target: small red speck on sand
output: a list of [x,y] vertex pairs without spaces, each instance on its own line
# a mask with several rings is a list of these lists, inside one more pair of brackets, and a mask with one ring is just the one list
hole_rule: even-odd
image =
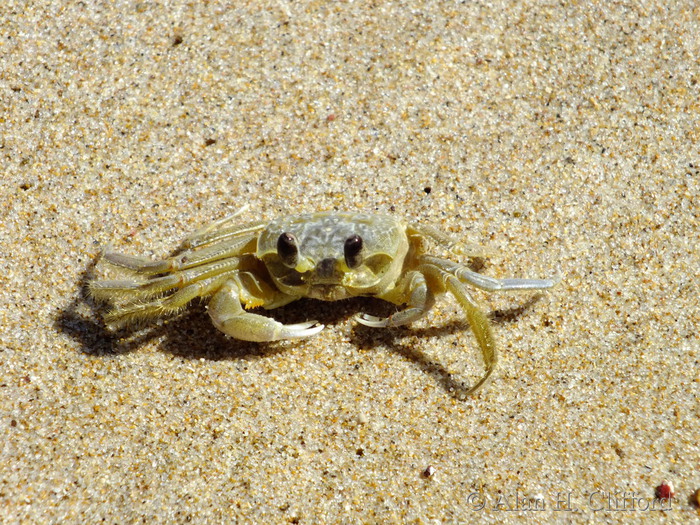
[[674,497],[675,495],[672,484],[667,481],[663,481],[656,489],[656,497],[659,499],[664,499],[668,500]]

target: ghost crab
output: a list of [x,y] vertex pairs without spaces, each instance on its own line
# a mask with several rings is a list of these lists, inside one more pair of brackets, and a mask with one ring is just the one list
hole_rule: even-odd
[[324,326],[315,321],[286,325],[268,317],[245,310],[252,308],[274,309],[304,297],[332,301],[359,296],[372,296],[406,308],[382,319],[362,312],[354,317],[359,323],[372,327],[393,327],[407,324],[423,317],[433,305],[436,296],[448,292],[454,296],[464,311],[482,352],[487,374],[469,391],[475,391],[486,382],[497,364],[497,350],[488,320],[468,291],[468,284],[484,291],[543,290],[555,286],[556,279],[497,279],[477,273],[461,264],[426,253],[426,241],[432,241],[456,254],[468,255],[448,236],[431,227],[422,226],[389,216],[365,213],[320,212],[279,218],[270,222],[259,221],[237,226],[234,220],[238,213],[214,223],[188,236],[177,255],[158,261],[108,251],[103,255],[107,262],[130,271],[138,279],[91,281],[89,288],[94,298],[112,303],[112,309],[105,316],[106,325],[112,329],[154,318],[178,313],[194,298],[208,298],[208,312],[215,326],[230,337],[250,341],[270,341],[310,337],[321,331]]

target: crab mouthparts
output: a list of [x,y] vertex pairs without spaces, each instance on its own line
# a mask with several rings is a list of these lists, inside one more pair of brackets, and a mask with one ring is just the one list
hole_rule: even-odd
[[322,260],[316,265],[313,277],[312,278],[312,284],[338,284],[341,279],[336,267],[336,259],[328,257]]
[[313,299],[317,299],[325,301],[335,301],[348,298],[352,296],[345,287],[336,284],[313,284],[308,290],[307,296]]

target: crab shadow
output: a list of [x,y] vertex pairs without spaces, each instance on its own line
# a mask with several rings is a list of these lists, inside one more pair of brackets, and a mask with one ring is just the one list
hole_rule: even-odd
[[[422,328],[400,327],[382,330],[378,330],[359,325],[353,329],[351,341],[360,348],[369,350],[384,347],[400,355],[409,361],[416,364],[424,373],[432,377],[448,393],[454,397],[463,400],[467,398],[473,386],[466,383],[422,350],[421,346],[413,341],[409,342],[403,341],[408,338],[422,340],[442,337],[451,334],[470,331],[468,323],[464,318],[456,318],[441,325]],[[542,297],[542,294],[535,294],[523,304],[513,308],[495,310],[488,315],[489,320],[495,325],[514,322]]]
[[[113,356],[132,352],[150,342],[158,340],[161,350],[186,359],[231,360],[262,358],[287,351],[292,347],[300,345],[303,341],[257,343],[232,339],[214,328],[203,304],[193,304],[185,314],[141,329],[123,329],[115,332],[108,330],[100,320],[99,312],[105,307],[95,302],[87,293],[87,284],[93,277],[96,264],[94,260],[81,275],[79,291],[71,302],[58,310],[54,320],[56,329],[77,342],[84,354],[96,357]],[[434,378],[451,395],[463,399],[471,388],[441,365],[436,362],[415,343],[403,341],[409,337],[423,340],[469,330],[466,320],[458,318],[442,325],[425,328],[399,327],[379,330],[358,324],[351,330],[351,343],[364,350],[387,348],[419,366],[424,372]],[[316,319],[323,324],[332,326],[361,312],[366,312],[379,316],[388,316],[397,310],[396,306],[374,298],[354,298],[333,303],[304,299],[275,310],[272,316],[281,323],[290,324]],[[488,317],[495,324],[513,322],[541,298],[541,294],[535,294],[519,307],[493,311]]]
[[76,342],[83,354],[96,357],[105,357],[126,354],[137,350],[149,342],[160,341],[160,347],[169,353],[188,359],[202,359],[217,360],[262,357],[286,350],[285,346],[277,343],[264,344],[235,340],[226,336],[214,328],[203,304],[195,302],[186,313],[165,321],[155,321],[148,325],[141,327],[126,328],[114,331],[107,329],[101,319],[100,313],[104,312],[105,305],[95,301],[88,293],[88,284],[94,277],[96,261],[92,261],[79,278],[79,290],[71,302],[59,308],[54,317],[54,325],[56,329]]

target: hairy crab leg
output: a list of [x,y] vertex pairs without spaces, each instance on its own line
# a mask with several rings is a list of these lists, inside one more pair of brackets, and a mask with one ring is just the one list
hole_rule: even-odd
[[190,249],[209,244],[221,242],[227,239],[235,238],[248,235],[253,236],[263,229],[267,226],[267,222],[257,221],[225,228],[222,226],[229,221],[232,217],[227,217],[209,225],[188,236],[182,244],[182,249]]
[[217,220],[210,222],[196,230],[187,237],[186,236],[186,241],[193,238],[204,236],[210,232],[219,230],[241,215],[249,209],[249,204],[246,204],[234,212]]
[[233,240],[198,250],[188,250],[174,256],[161,260],[152,260],[144,257],[125,255],[120,253],[108,251],[104,253],[104,259],[112,265],[124,268],[139,274],[151,275],[186,269],[223,259],[238,256],[251,250],[249,245],[255,241],[255,237],[250,235],[241,239]]
[[197,281],[202,280],[238,269],[241,263],[241,259],[237,257],[231,257],[224,260],[216,261],[186,270],[177,271],[158,277],[153,277],[145,281],[125,280],[116,280],[94,281],[89,284],[90,294],[96,299],[114,302],[114,298],[133,301],[145,300],[178,288],[183,288]]
[[145,320],[157,317],[174,315],[178,313],[190,302],[196,298],[208,295],[220,288],[237,270],[232,271],[187,285],[171,295],[149,302],[133,303],[113,308],[104,318],[107,325],[112,330],[138,323]]
[[255,236],[249,235],[239,239],[230,239],[204,248],[187,250],[171,258],[175,264],[175,269],[185,269],[219,260],[254,252],[257,240]]

